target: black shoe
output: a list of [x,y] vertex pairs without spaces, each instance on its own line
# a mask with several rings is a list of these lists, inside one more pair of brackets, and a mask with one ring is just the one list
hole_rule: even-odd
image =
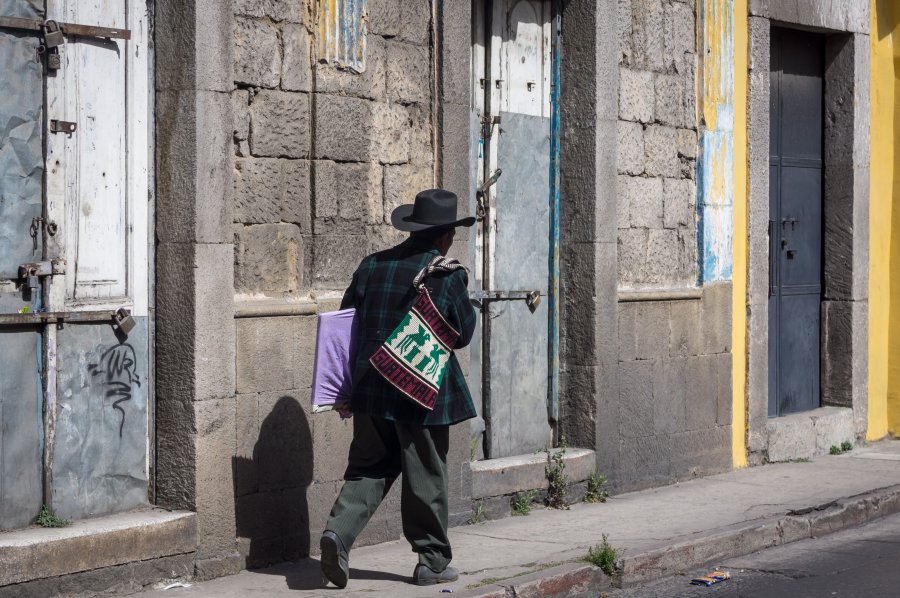
[[414,570],[413,581],[415,585],[423,586],[430,585],[453,582],[457,580],[459,576],[457,570],[452,567],[446,567],[442,572],[435,572],[427,566],[423,564],[418,564]]
[[341,540],[334,532],[326,530],[323,534],[320,541],[321,557],[321,566],[322,572],[326,579],[339,588],[343,588],[347,585],[349,574],[349,560],[348,553]]

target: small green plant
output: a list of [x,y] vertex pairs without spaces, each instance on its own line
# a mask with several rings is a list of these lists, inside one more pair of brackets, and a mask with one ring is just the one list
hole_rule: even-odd
[[601,543],[589,548],[588,554],[585,558],[586,561],[599,568],[608,575],[614,575],[616,568],[617,550],[609,544],[607,534],[603,534]]
[[532,510],[534,501],[537,496],[537,490],[528,490],[516,494],[512,502],[512,514],[515,516],[524,516],[529,515]]
[[832,455],[839,455],[843,453],[842,449],[835,445],[831,445],[829,453]]
[[800,457],[802,458],[798,458],[792,459],[789,461],[792,463],[808,463],[812,461],[809,458],[805,457]]
[[840,447],[843,452],[847,452],[852,451],[853,447],[852,443],[848,441],[845,441],[841,443],[841,447]]
[[71,522],[57,516],[50,512],[46,505],[43,505],[36,519],[37,525],[47,528],[56,528],[69,526]]
[[477,524],[483,522],[487,519],[485,511],[484,502],[481,500],[475,502],[473,509],[472,515],[468,522],[470,524]]
[[605,503],[609,495],[608,491],[604,488],[607,483],[607,477],[597,472],[596,473],[591,474],[587,481],[587,490],[584,499],[585,502],[590,503]]
[[547,462],[545,466],[545,474],[548,481],[547,501],[547,505],[552,508],[559,509],[567,509],[569,505],[567,497],[567,492],[570,482],[568,477],[565,473],[565,459],[567,444],[565,438],[561,438],[559,450],[551,451],[549,447],[546,450],[547,458]]

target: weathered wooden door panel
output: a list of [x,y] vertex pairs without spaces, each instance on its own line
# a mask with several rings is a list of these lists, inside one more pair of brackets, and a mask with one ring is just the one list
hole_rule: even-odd
[[[36,240],[31,237],[31,222],[42,214],[43,141],[42,126],[43,107],[42,70],[37,51],[41,40],[24,32],[0,29],[0,180],[0,314],[16,314],[40,308],[40,292],[27,293],[18,288],[18,265],[41,259],[40,236]],[[0,530],[29,525],[40,510],[42,491],[41,351],[39,326],[0,326]],[[43,19],[43,3],[0,0],[0,15],[37,19]]]
[[822,37],[817,34],[774,28],[772,34],[770,136],[770,264],[771,288],[769,304],[769,415],[774,416],[817,408],[820,403],[820,318],[822,283],[822,112],[824,48]]
[[56,332],[56,416],[53,455],[52,500],[57,514],[74,519],[121,511],[148,503],[149,465],[149,398],[148,257],[148,120],[147,14],[144,2],[48,0],[48,16],[60,21],[130,30],[130,40],[71,36],[61,50],[61,69],[47,81],[47,117],[77,123],[75,133],[50,135],[47,146],[47,212],[60,226],[48,247],[67,261],[66,275],[53,278],[50,295],[56,309],[81,312],[127,308],[137,324],[125,337],[106,322],[70,325]]
[[[75,38],[61,48],[63,68],[48,83],[48,113],[61,120],[75,122],[78,128],[74,134],[53,135],[48,142],[48,195],[51,212],[60,213],[60,242],[64,243],[67,263],[72,264],[66,280],[66,296],[69,301],[124,298],[126,294],[126,277],[129,254],[127,243],[128,192],[126,111],[127,99],[125,40],[97,38]],[[51,0],[49,8],[50,17],[60,21],[126,28],[126,3],[116,0],[89,2],[73,0]]]

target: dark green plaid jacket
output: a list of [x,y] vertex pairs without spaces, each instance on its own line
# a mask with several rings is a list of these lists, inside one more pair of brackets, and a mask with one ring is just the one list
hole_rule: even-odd
[[[359,348],[353,371],[352,411],[402,422],[428,426],[453,424],[476,416],[471,395],[454,353],[449,360],[433,411],[429,411],[404,396],[374,370],[368,360],[399,324],[411,307],[416,295],[412,283],[415,276],[439,252],[429,241],[411,238],[397,246],[368,256],[360,263],[343,298],[341,309],[356,307],[361,328]],[[435,273],[427,278],[425,284],[436,307],[447,320],[461,334],[455,349],[463,348],[470,342],[476,323],[476,313],[468,298],[466,270],[460,269],[450,273]]]

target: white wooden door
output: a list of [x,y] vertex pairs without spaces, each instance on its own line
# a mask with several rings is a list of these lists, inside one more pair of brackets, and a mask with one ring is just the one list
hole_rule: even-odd
[[[128,30],[129,39],[68,35],[60,49],[60,69],[47,71],[46,119],[76,123],[74,132],[46,133],[46,211],[45,236],[48,259],[65,259],[65,273],[48,278],[47,311],[85,314],[127,309],[137,325],[125,335],[108,320],[49,326],[46,383],[47,405],[55,419],[48,426],[51,454],[53,507],[59,515],[73,519],[121,511],[147,503],[149,472],[149,389],[150,355],[148,310],[150,221],[149,168],[149,62],[148,13],[146,0],[47,0],[47,18],[59,22]],[[46,224],[55,225],[52,235]]]

